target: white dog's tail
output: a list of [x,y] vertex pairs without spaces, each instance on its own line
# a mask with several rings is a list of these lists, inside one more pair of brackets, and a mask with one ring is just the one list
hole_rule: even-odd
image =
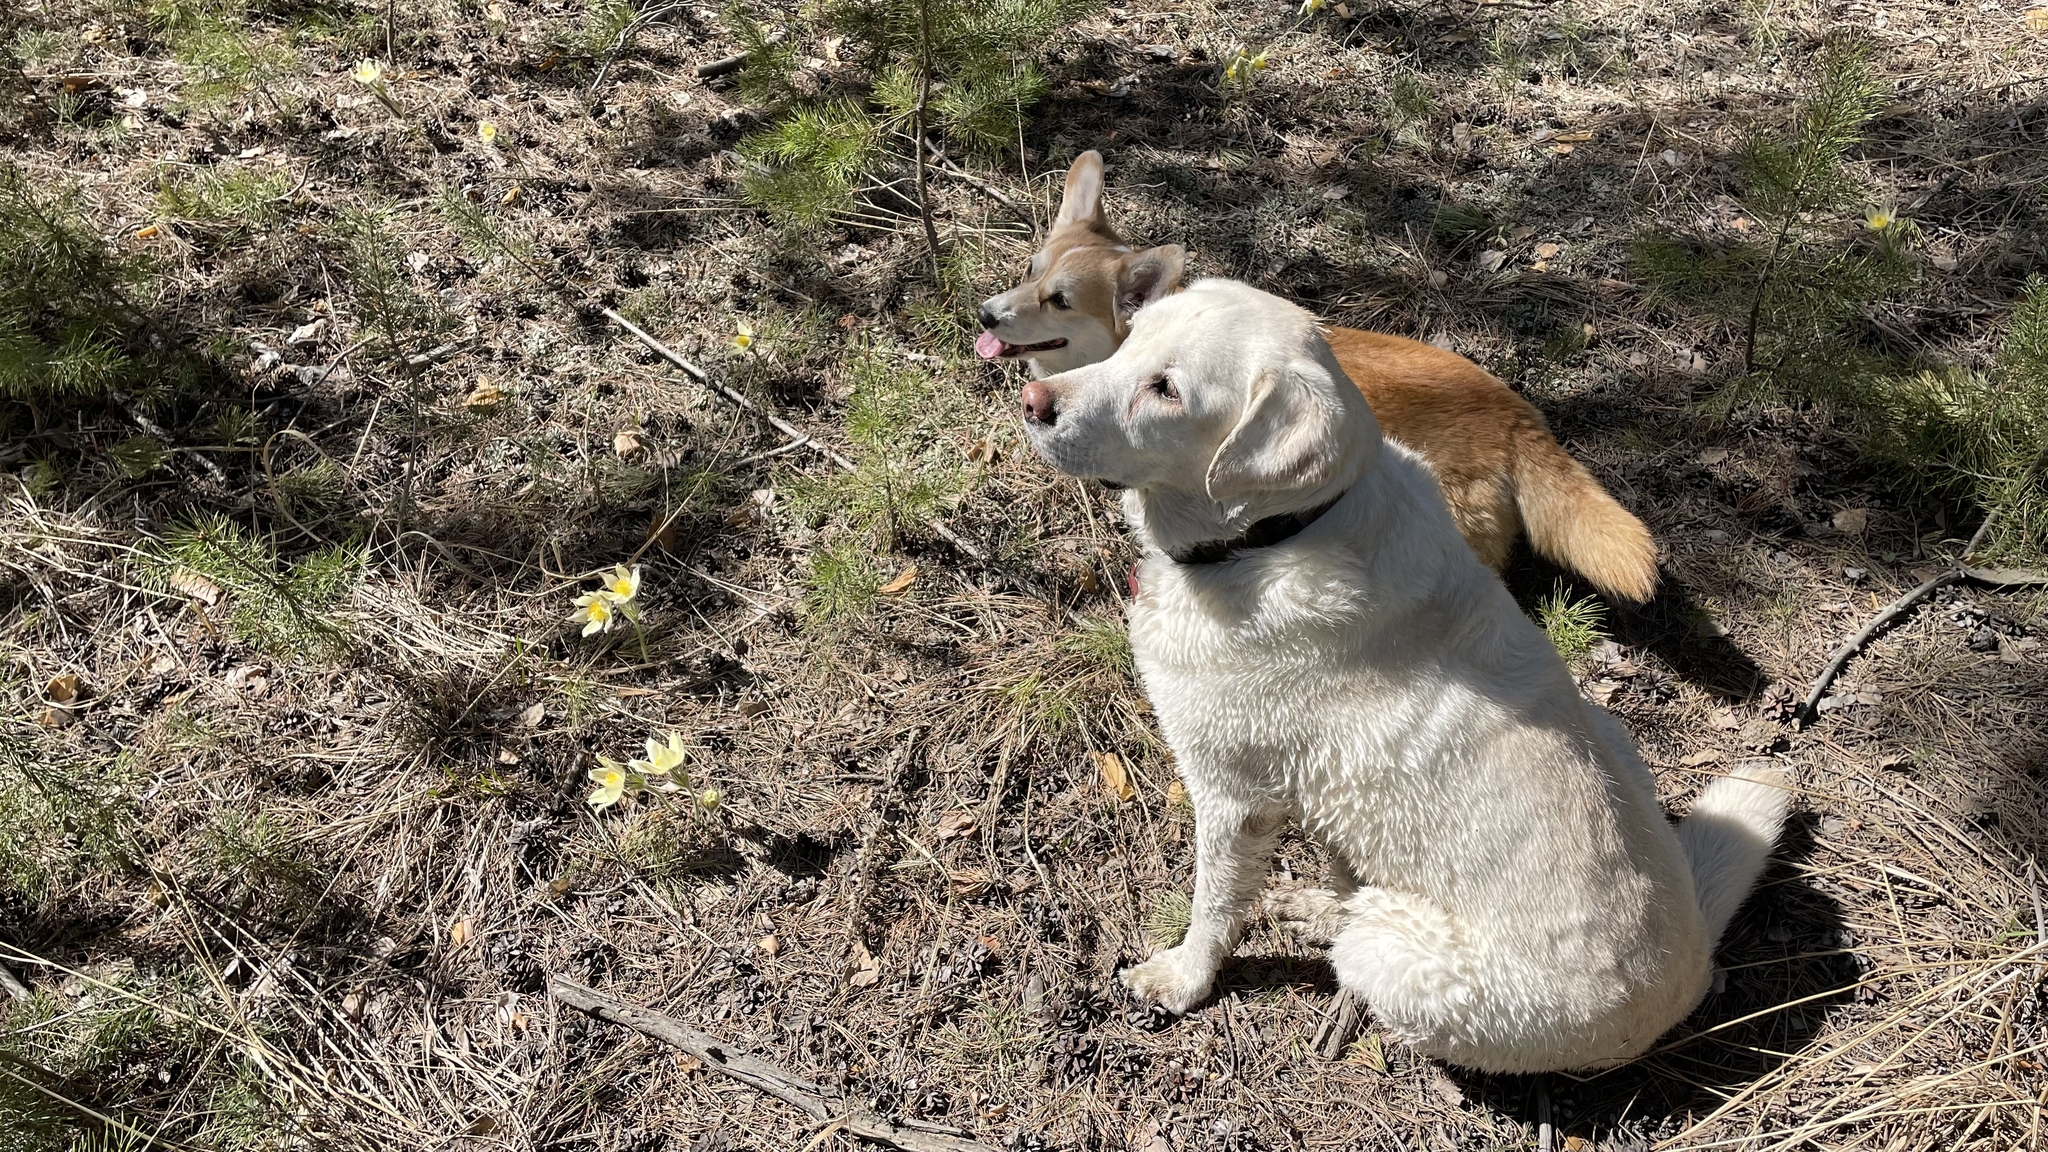
[[1793,798],[1789,780],[1783,772],[1770,766],[1744,766],[1710,785],[1699,797],[1689,815],[1676,829],[1691,868],[1698,903],[1711,941],[1717,941],[1763,871]]

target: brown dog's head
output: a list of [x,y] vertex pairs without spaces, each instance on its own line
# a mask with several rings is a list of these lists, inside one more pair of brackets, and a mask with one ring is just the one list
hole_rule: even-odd
[[1062,202],[1054,227],[1017,287],[984,301],[978,315],[985,330],[976,343],[976,351],[985,359],[1028,357],[1035,375],[1050,375],[1102,361],[1114,353],[1128,334],[1130,317],[1138,308],[1177,288],[1185,264],[1184,250],[1175,244],[1134,252],[1102,218],[1103,160],[1092,149],[1077,158],[1067,174]]

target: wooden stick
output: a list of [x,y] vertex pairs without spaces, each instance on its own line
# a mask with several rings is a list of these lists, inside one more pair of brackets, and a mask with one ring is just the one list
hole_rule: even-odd
[[792,1105],[816,1121],[838,1126],[859,1138],[912,1152],[1000,1152],[991,1145],[941,1134],[914,1130],[862,1109],[845,1106],[837,1100],[837,1093],[767,1062],[731,1052],[724,1043],[668,1017],[641,1009],[557,974],[549,980],[549,992],[556,1000],[607,1022],[619,1024],[691,1054],[711,1069]]

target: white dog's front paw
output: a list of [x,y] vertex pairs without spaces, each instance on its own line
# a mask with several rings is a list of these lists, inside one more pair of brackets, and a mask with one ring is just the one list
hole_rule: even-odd
[[1349,919],[1343,899],[1330,889],[1314,888],[1291,888],[1271,892],[1264,898],[1264,911],[1274,926],[1303,940],[1315,943],[1328,943],[1334,940]]
[[1169,949],[1122,973],[1122,981],[1137,997],[1154,1002],[1176,1014],[1185,1014],[1208,996],[1214,981],[1215,967],[1183,946]]

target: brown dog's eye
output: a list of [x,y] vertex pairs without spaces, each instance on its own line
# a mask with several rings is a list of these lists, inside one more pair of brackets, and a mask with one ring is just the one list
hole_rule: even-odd
[[1148,383],[1147,387],[1162,398],[1171,401],[1178,401],[1180,397],[1178,390],[1170,379],[1166,375],[1162,374]]
[[1047,303],[1059,310],[1068,310],[1072,306],[1065,292],[1054,292],[1047,297]]

